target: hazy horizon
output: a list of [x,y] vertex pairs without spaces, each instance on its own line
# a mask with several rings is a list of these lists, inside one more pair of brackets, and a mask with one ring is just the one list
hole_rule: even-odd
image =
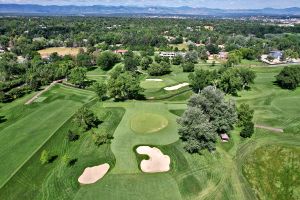
[[120,1],[112,0],[106,0],[102,1],[96,0],[76,0],[72,1],[62,0],[61,1],[55,0],[42,0],[38,1],[34,0],[0,0],[0,4],[26,4],[49,5],[56,5],[60,6],[65,5],[88,6],[96,5],[115,6],[152,6],[175,7],[179,7],[184,6],[195,7],[199,8],[200,7],[214,8],[223,9],[260,9],[269,7],[274,8],[300,7],[300,0],[288,0],[284,1],[278,0],[265,1],[257,0],[213,0],[215,1],[209,0],[158,0],[144,0],[136,2],[135,0],[118,0]]

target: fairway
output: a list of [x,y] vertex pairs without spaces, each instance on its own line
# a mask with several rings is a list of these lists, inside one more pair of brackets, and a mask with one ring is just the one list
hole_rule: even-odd
[[134,132],[142,134],[153,133],[161,130],[167,126],[168,124],[168,120],[162,116],[157,114],[149,113],[138,113],[138,114],[131,118],[131,128]]
[[[73,90],[63,86],[56,86],[54,89],[44,94],[44,95],[49,98],[42,103],[35,103],[30,107],[32,107],[24,117],[5,127],[0,132],[0,142],[1,148],[0,155],[0,159],[4,161],[0,166],[1,175],[0,178],[0,187],[8,181],[11,176],[38,150],[57,130],[61,126],[71,117],[80,106],[89,101],[92,96],[90,92],[83,92],[75,94],[73,93],[71,100],[67,93]],[[56,95],[57,100],[51,102],[47,102],[48,99],[55,98]],[[55,95],[57,91],[65,93],[63,94]],[[10,112],[14,112],[13,108]]]

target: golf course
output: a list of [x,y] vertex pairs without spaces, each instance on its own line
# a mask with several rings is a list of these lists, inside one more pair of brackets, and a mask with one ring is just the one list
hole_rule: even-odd
[[[161,81],[151,81],[152,77],[144,75],[141,85],[144,89],[145,100],[131,100],[116,102],[112,100],[101,102],[97,100],[94,92],[86,89],[79,89],[58,83],[42,94],[31,105],[24,104],[36,94],[31,93],[15,101],[1,105],[0,110],[6,120],[0,124],[0,199],[77,199],[133,200],[148,199],[157,200],[203,199],[300,199],[300,114],[300,89],[292,90],[283,90],[274,83],[275,77],[283,67],[251,67],[257,74],[251,89],[239,92],[237,96],[225,96],[236,101],[237,105],[247,103],[255,110],[253,122],[259,127],[251,138],[245,139],[239,136],[241,129],[237,127],[230,133],[230,141],[223,144],[219,138],[215,152],[204,151],[200,154],[191,154],[185,151],[178,132],[177,120],[187,108],[187,101],[193,93],[188,85],[174,90],[165,90],[165,88],[188,82],[188,73],[184,73],[176,66],[172,66],[172,73],[157,78]],[[154,173],[142,172],[140,163],[144,160],[148,160],[149,156],[137,153],[137,148],[141,146],[155,147],[170,158],[169,171]],[[90,131],[78,134],[78,140],[70,142],[68,138],[68,130],[76,130],[73,120],[75,112],[83,106],[88,107],[102,122]],[[101,179],[92,184],[83,185],[78,183],[78,179],[86,168],[100,165],[105,163],[109,164],[109,170]],[[92,141],[91,131],[100,134],[108,133],[113,136],[110,142],[98,146]],[[97,70],[88,72],[88,78],[95,81],[95,77],[104,80],[109,76],[109,72],[99,72]],[[41,166],[40,159],[41,153],[46,150],[52,156],[51,162]],[[68,157],[73,161],[72,166],[67,166],[63,160]],[[274,131],[264,127],[282,129],[284,133]],[[196,68],[209,68],[203,65],[197,65]]]

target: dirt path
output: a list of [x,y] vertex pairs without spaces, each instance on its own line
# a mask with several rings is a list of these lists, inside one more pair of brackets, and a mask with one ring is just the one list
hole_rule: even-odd
[[54,81],[49,85],[41,91],[39,92],[33,97],[26,102],[25,105],[29,105],[30,104],[34,101],[41,95],[45,92],[47,91],[53,86],[58,83],[64,82],[63,81],[64,79],[60,79],[62,80],[58,80]]
[[261,125],[255,125],[255,128],[257,128],[269,130],[274,132],[278,132],[282,133],[285,131],[283,129],[279,128],[270,127]]

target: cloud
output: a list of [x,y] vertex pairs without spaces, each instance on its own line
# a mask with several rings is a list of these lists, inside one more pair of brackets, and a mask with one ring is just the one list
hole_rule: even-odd
[[184,6],[199,7],[222,8],[243,8],[241,9],[250,8],[258,8],[271,7],[275,8],[296,7],[300,7],[300,0],[284,0],[286,1],[278,0],[219,0],[71,0],[73,1],[67,0],[38,0],[40,1],[34,0],[0,0],[0,3],[7,3],[30,4],[53,5],[121,5],[144,6]]

